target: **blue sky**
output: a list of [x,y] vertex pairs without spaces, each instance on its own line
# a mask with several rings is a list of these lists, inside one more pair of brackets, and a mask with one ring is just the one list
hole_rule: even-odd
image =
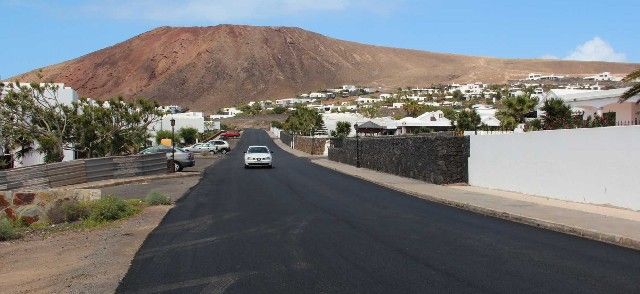
[[640,0],[595,1],[564,1],[560,0],[510,1],[400,0],[396,1],[370,0],[235,0],[231,1],[203,0],[0,0],[0,49],[0,76],[4,78],[36,68],[68,60],[117,43],[159,26],[206,26],[224,23],[257,25],[296,26],[336,38],[371,44],[430,51],[511,58],[555,58],[562,59],[640,62],[640,17]]

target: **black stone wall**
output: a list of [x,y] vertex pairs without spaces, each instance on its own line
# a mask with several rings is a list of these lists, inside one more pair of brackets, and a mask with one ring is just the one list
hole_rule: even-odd
[[[468,160],[470,149],[470,141],[468,136],[464,137],[454,136],[449,133],[438,135],[428,135],[420,136],[360,138],[360,163],[362,167],[401,176],[413,178],[436,184],[468,183]],[[356,138],[348,138],[338,144],[333,143],[329,150],[329,159],[352,165],[356,165]]]

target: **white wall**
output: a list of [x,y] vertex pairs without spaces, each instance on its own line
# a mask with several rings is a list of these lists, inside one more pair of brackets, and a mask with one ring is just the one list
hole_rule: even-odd
[[640,154],[640,126],[560,130],[486,136],[474,136],[470,137],[469,184],[476,186],[518,192],[570,201],[612,205],[636,210],[640,210]]
[[157,131],[164,130],[171,130],[171,125],[170,121],[173,117],[175,120],[175,132],[177,132],[182,128],[187,128],[189,127],[197,129],[200,133],[205,131],[204,115],[200,112],[187,112],[189,113],[172,114],[168,114],[164,116],[158,121],[156,123],[149,126],[150,131],[154,136]]
[[[19,158],[16,155],[14,162],[14,168],[23,167],[41,164],[44,164],[44,154],[37,151],[36,150],[39,146],[37,142],[32,145],[34,149],[28,152]],[[62,161],[70,161],[75,159],[74,152],[73,150],[63,150],[63,154],[64,156]],[[14,156],[18,149],[13,151]]]

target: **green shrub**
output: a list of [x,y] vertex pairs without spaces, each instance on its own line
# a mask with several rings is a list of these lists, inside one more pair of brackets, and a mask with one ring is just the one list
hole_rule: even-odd
[[63,223],[67,220],[66,219],[63,208],[61,207],[65,204],[63,200],[57,200],[46,213],[48,219],[50,223],[55,224]]
[[67,222],[73,222],[85,219],[89,217],[91,212],[91,208],[89,202],[80,202],[76,200],[58,200],[47,212],[47,216],[50,223],[57,224]]
[[1,219],[0,220],[0,241],[5,241],[15,239],[20,237],[20,235],[17,231],[13,224],[9,219],[3,218]]
[[88,218],[91,213],[91,209],[89,204],[85,202],[73,201],[68,201],[62,204],[62,208],[65,217],[65,221],[72,222]]
[[159,192],[151,192],[146,196],[145,201],[148,205],[152,206],[161,205],[170,205],[171,203],[171,199],[167,196]]
[[137,207],[132,203],[116,197],[108,196],[96,201],[91,203],[90,207],[91,207],[90,219],[97,222],[115,221],[116,220],[126,218],[136,213],[141,209]]

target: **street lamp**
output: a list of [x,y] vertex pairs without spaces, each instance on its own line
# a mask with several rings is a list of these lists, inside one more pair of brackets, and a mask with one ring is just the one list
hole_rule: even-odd
[[172,144],[172,169],[171,167],[172,172],[176,172],[175,165],[175,119],[173,118],[171,118],[170,122],[171,124],[172,136],[171,140]]
[[359,143],[358,126],[358,124],[354,124],[354,126],[356,133],[356,167],[359,168],[360,168]]

